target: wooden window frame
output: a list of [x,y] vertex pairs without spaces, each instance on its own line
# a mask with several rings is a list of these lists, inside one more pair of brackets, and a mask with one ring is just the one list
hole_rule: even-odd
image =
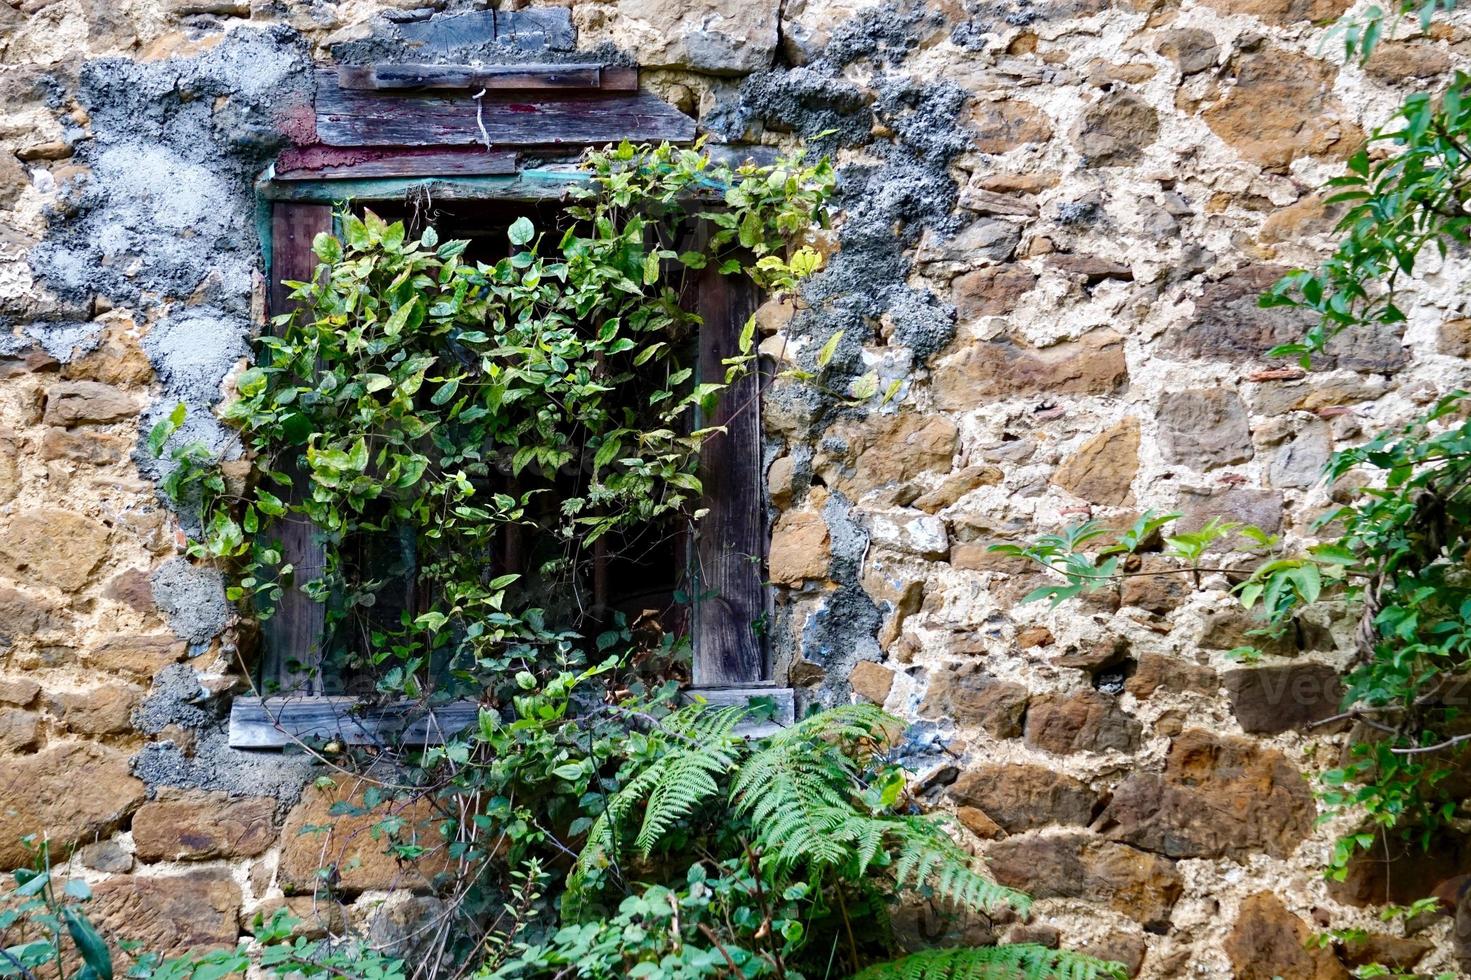
[[[684,695],[717,704],[740,704],[760,696],[777,704],[773,722],[748,728],[755,735],[793,721],[793,691],[774,684],[766,643],[753,626],[768,613],[759,371],[751,371],[722,393],[711,416],[699,420],[700,425],[728,425],[727,434],[706,444],[699,463],[706,511],[691,546],[695,600],[692,683]],[[402,200],[410,190],[425,188],[435,200],[497,201],[529,205],[556,199],[587,178],[575,167],[516,169],[507,154],[430,152],[390,153],[348,163],[319,152],[304,169],[301,154],[283,156],[284,174],[269,172],[257,187],[262,213],[262,238],[270,275],[267,318],[289,311],[289,293],[282,281],[310,279],[317,261],[310,248],[316,233],[334,231],[334,206]],[[238,697],[232,705],[229,741],[234,748],[279,749],[306,739],[376,745],[433,742],[472,723],[478,707],[471,701],[426,708],[405,703],[366,707],[350,696],[283,693],[264,697]],[[694,283],[693,305],[703,319],[698,371],[704,377],[722,377],[724,358],[736,355],[741,329],[761,299],[752,282],[706,269]],[[284,665],[293,658],[311,667],[311,648],[325,628],[324,608],[292,587],[263,629],[262,677],[285,689],[302,681]],[[320,567],[323,557],[310,526],[299,522],[272,530],[282,538],[283,560],[301,569]]]

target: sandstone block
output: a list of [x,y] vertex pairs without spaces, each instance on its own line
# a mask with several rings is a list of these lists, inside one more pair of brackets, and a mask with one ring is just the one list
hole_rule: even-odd
[[779,41],[779,0],[692,0],[619,0],[616,11],[620,20],[630,26],[631,52],[644,67],[684,68],[712,74],[743,74],[770,68]]
[[856,694],[875,704],[882,705],[887,699],[894,681],[894,672],[880,664],[869,661],[860,661],[854,665],[849,677],[849,684]]
[[21,512],[12,520],[8,529],[0,533],[0,549],[10,570],[18,577],[33,577],[68,592],[75,592],[84,585],[107,552],[109,531],[107,527],[85,516],[56,508],[43,508]]
[[128,451],[128,439],[91,430],[73,431],[58,427],[50,427],[45,430],[41,443],[41,455],[43,459],[52,460],[64,459],[96,466],[106,465],[121,461]]
[[112,878],[95,886],[87,913],[102,934],[141,943],[144,949],[168,955],[212,948],[233,948],[237,939],[241,892],[227,871],[210,869],[163,877],[127,876]]
[[1159,137],[1159,120],[1157,110],[1129,92],[1115,92],[1104,96],[1086,109],[1072,135],[1072,142],[1083,158],[1085,166],[1095,167],[1128,166],[1142,159],[1145,149]]
[[98,424],[115,422],[136,416],[142,408],[139,402],[132,396],[111,385],[90,381],[68,381],[52,385],[47,391],[44,421],[48,424],[68,427],[81,424]]
[[958,318],[963,322],[973,321],[985,316],[1006,315],[1012,312],[1021,298],[1037,284],[1037,276],[1025,267],[1012,265],[982,268],[957,277],[952,283],[952,301],[955,305]]
[[1138,469],[1140,433],[1138,420],[1130,417],[1091,438],[1067,456],[1052,478],[1054,484],[1089,502],[1104,505],[1122,505],[1132,499],[1132,483]]
[[966,344],[935,367],[933,387],[937,408],[948,411],[965,411],[989,404],[999,398],[1017,395],[1050,394],[1102,395],[1119,393],[1128,385],[1128,373],[1121,336],[1111,331],[1098,329],[1077,340],[1038,350],[1010,341]]
[[141,700],[144,692],[140,686],[124,683],[108,683],[85,691],[58,693],[54,699],[54,709],[62,724],[72,732],[93,735],[120,734],[131,730],[131,713]]
[[35,699],[41,688],[38,682],[25,678],[0,678],[0,703],[23,707],[30,705]]
[[1346,108],[1331,93],[1336,66],[1283,48],[1269,47],[1240,58],[1230,65],[1231,86],[1201,116],[1214,133],[1246,159],[1271,172],[1283,172],[1298,157],[1345,158],[1362,145],[1365,135],[1352,120]]
[[130,814],[143,799],[144,785],[129,773],[129,754],[92,743],[67,743],[51,746],[36,754],[16,757],[0,768],[0,860],[0,868],[10,869],[29,865],[32,855],[20,843],[23,836],[45,832],[50,835],[56,856],[78,842],[113,829]]
[[1196,28],[1182,28],[1161,32],[1156,42],[1155,50],[1174,63],[1183,77],[1209,69],[1214,66],[1219,54],[1219,45],[1214,35],[1207,30]]
[[1004,474],[999,467],[984,464],[964,467],[945,478],[938,487],[920,496],[913,501],[913,507],[931,514],[950,506],[972,490],[985,486],[996,486],[1002,481]]
[[975,139],[975,146],[983,153],[998,154],[1007,152],[1025,145],[1045,142],[1052,137],[1052,125],[1046,112],[1038,106],[1017,99],[1004,99],[996,101],[976,100],[972,105],[968,121]]
[[[287,892],[311,892],[324,881],[318,870],[328,869],[328,880],[338,889],[350,893],[368,890],[426,889],[433,877],[450,866],[435,814],[426,801],[409,802],[387,801],[366,809],[361,798],[335,788],[325,789],[313,785],[307,788],[300,803],[291,811],[283,825],[278,879]],[[391,817],[403,821],[399,839],[413,842],[428,852],[417,861],[401,863],[389,851],[392,842],[376,826]],[[334,813],[334,804],[340,801],[354,808],[354,812]]]
[[1313,930],[1298,917],[1292,914],[1272,892],[1260,892],[1243,900],[1235,923],[1225,942],[1224,949],[1232,964],[1234,977],[1238,980],[1347,980],[1349,973],[1334,956],[1332,950],[1310,945]]
[[1313,723],[1337,714],[1342,706],[1343,690],[1338,672],[1325,664],[1304,663],[1240,668],[1227,671],[1222,678],[1234,715],[1244,731],[1254,734],[1273,734],[1296,729],[1305,729]]
[[893,551],[928,559],[943,560],[949,553],[949,539],[945,522],[940,517],[913,511],[882,511],[865,514],[871,544]]
[[263,853],[276,839],[275,800],[267,797],[230,798],[225,792],[180,791],[143,804],[134,816],[132,826],[137,857],[144,861],[203,860],[218,858],[252,857]]
[[830,532],[820,514],[798,511],[788,511],[782,515],[773,529],[768,558],[768,573],[771,581],[779,585],[797,586],[809,579],[825,579],[829,573],[830,551]]
[[1022,764],[993,764],[967,769],[948,790],[948,794],[958,804],[979,809],[1007,833],[1016,833],[1052,825],[1087,825],[1091,820],[1099,795],[1077,779],[1041,766]]
[[70,622],[70,616],[42,599],[20,590],[0,588],[0,636],[12,641],[17,639],[66,627]]
[[1240,363],[1265,359],[1266,352],[1277,345],[1299,340],[1316,320],[1311,314],[1284,308],[1262,309],[1257,303],[1259,296],[1290,270],[1286,267],[1264,264],[1244,266],[1206,286],[1196,301],[1194,319],[1168,332],[1163,350],[1186,357]]
[[1125,681],[1125,689],[1139,699],[1147,699],[1159,690],[1181,693],[1215,694],[1219,690],[1220,682],[1215,671],[1206,666],[1189,662],[1176,657],[1160,653],[1146,652],[1139,656],[1135,673]]
[[17,708],[0,708],[0,752],[18,753],[32,751],[38,746],[40,739],[40,721],[37,713]]
[[1222,13],[1254,16],[1269,24],[1283,26],[1304,21],[1316,23],[1335,20],[1343,14],[1351,4],[1349,0],[1206,0],[1207,5]]
[[184,642],[169,634],[125,635],[109,636],[83,653],[85,664],[103,670],[117,672],[136,679],[150,679],[162,668],[183,658],[186,649]]
[[1312,829],[1318,811],[1310,785],[1279,751],[1265,748],[1253,740],[1189,729],[1174,739],[1162,774],[1134,773],[1117,787],[1099,822],[1108,837],[1172,858],[1225,857],[1241,860],[1256,852],[1283,859],[1291,854]]
[[942,416],[902,413],[835,426],[824,440],[815,468],[830,485],[854,497],[891,484],[900,484],[926,473],[950,471],[960,436],[956,425]]
[[1195,590],[1192,576],[1179,560],[1159,555],[1147,554],[1140,556],[1139,566],[1131,577],[1125,579],[1121,591],[1121,603],[1126,606],[1136,606],[1161,615],[1169,612],[1188,602]]
[[1026,714],[1025,739],[1028,746],[1061,755],[1087,751],[1101,752],[1113,749],[1125,752],[1135,751],[1139,747],[1143,726],[1119,706],[1116,698],[1091,689],[1084,689],[1068,695],[1052,694],[1034,697]]
[[1036,898],[1081,898],[1100,903],[1149,927],[1165,927],[1184,884],[1172,861],[1079,831],[1065,834],[1014,836],[990,845],[985,857],[995,878],[1003,884],[1022,889]]
[[922,717],[949,717],[961,728],[980,728],[996,738],[1011,738],[1022,734],[1022,718],[1027,709],[1029,692],[1023,685],[993,677],[973,662],[940,669],[932,672],[927,693],[918,710]]

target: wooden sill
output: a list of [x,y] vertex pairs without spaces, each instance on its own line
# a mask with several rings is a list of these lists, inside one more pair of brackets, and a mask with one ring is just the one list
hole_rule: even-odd
[[[336,741],[345,746],[434,745],[478,722],[478,704],[469,700],[447,703],[428,709],[416,702],[404,701],[368,707],[352,696],[284,696],[267,698],[237,697],[232,704],[227,744],[236,749],[282,749],[302,741],[321,743]],[[743,724],[737,730],[748,738],[760,738],[794,722],[793,689],[755,686],[690,688],[681,695],[688,701],[698,697],[715,706],[745,703],[754,698],[771,698],[777,705],[775,717],[769,722]]]

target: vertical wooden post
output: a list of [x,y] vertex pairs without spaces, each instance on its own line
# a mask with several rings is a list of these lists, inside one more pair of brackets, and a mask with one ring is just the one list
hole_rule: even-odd
[[[694,551],[695,615],[695,644],[692,683],[697,687],[724,687],[758,684],[767,679],[764,646],[757,627],[764,611],[763,591],[765,539],[761,508],[761,434],[759,378],[753,370],[722,391],[711,416],[699,420],[702,426],[726,426],[726,433],[712,436],[702,448],[699,469],[704,492],[702,506],[708,511],[698,526]],[[739,338],[744,324],[757,307],[758,297],[755,286],[743,277],[722,275],[707,267],[696,281],[695,309],[703,319],[699,342],[698,375],[703,381],[722,382],[727,370],[723,360],[739,355]]]
[[[297,517],[273,528],[282,545],[282,560],[294,567],[292,586],[285,589],[274,615],[264,622],[263,633],[266,654],[262,682],[278,684],[279,691],[301,694],[323,694],[320,672],[322,643],[325,624],[325,607],[306,596],[298,586],[319,576],[325,564],[324,548],[316,538],[314,527]],[[268,315],[273,317],[290,311],[289,289],[282,285],[283,280],[310,281],[318,261],[311,250],[314,237],[320,232],[333,233],[333,213],[330,205],[289,202],[274,202],[272,213],[272,242]],[[297,499],[308,490],[299,482],[292,495]]]

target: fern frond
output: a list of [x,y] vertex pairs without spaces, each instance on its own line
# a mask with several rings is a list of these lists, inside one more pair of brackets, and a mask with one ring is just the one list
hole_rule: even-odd
[[923,950],[890,962],[870,966],[857,974],[852,980],[1099,980],[1103,978],[1124,978],[1128,975],[1121,964],[1104,961],[1068,950],[1056,950],[1035,944],[1010,944],[988,947]]
[[589,828],[587,840],[568,878],[563,910],[574,915],[580,907],[589,871],[609,864],[619,851],[618,831],[642,804],[644,815],[633,846],[646,857],[674,824],[693,813],[697,805],[718,795],[720,788],[714,778],[734,768],[741,740],[732,732],[747,711],[744,707],[709,708],[698,703],[677,710],[662,721],[659,737],[667,740],[660,755],[626,781]]
[[907,817],[894,821],[899,827],[900,844],[894,871],[897,887],[919,890],[927,887],[940,899],[954,905],[982,911],[1008,906],[1024,916],[1029,912],[1032,898],[1024,893],[998,884],[973,869],[970,856],[945,835],[940,825],[922,817]]

